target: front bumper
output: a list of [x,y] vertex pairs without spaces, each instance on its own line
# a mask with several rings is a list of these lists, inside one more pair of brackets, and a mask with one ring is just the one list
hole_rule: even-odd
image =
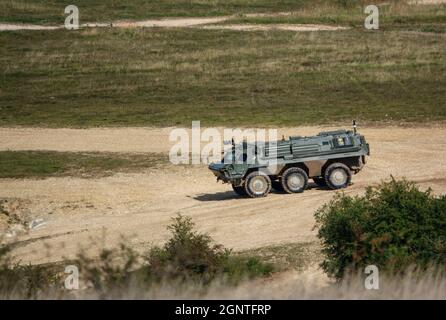
[[216,177],[217,177],[217,181],[222,180],[220,181],[228,182],[229,180],[227,176],[226,176],[224,172],[213,170],[211,170]]
[[222,180],[220,181],[229,182],[229,178],[227,172],[222,168],[225,167],[221,164],[219,164],[211,163],[208,168],[212,171],[213,174],[217,177],[217,181]]

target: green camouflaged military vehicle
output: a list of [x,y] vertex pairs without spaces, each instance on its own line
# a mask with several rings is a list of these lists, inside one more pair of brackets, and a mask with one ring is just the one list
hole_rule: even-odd
[[366,156],[370,155],[369,145],[363,136],[356,132],[355,122],[353,131],[345,130],[322,132],[315,136],[306,137],[294,136],[276,142],[250,143],[245,142],[238,144],[232,143],[232,149],[225,154],[221,162],[209,164],[209,169],[216,175],[217,179],[231,184],[234,191],[239,195],[253,197],[265,197],[272,189],[288,193],[301,193],[306,189],[310,178],[319,186],[334,189],[346,188],[351,182],[351,177],[362,169],[366,162]]

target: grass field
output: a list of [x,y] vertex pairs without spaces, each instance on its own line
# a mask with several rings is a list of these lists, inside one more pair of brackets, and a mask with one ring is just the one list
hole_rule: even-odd
[[261,261],[275,265],[277,271],[295,270],[302,271],[311,265],[316,265],[322,262],[323,258],[320,251],[321,250],[319,242],[308,242],[306,243],[288,243],[280,245],[275,245],[246,250],[239,253],[240,255],[260,257]]
[[[119,0],[98,1],[84,0],[77,0],[72,3],[79,7],[81,22],[101,22],[126,19],[142,19],[175,16],[181,17],[190,16],[208,16],[227,15],[262,12],[294,11],[314,8],[321,5],[344,8],[352,7],[361,4],[360,0],[278,0],[274,1],[268,0],[159,0],[155,1],[141,0],[129,0],[125,1]],[[0,0],[0,21],[5,22],[40,23],[63,24],[64,18],[64,8],[70,3],[60,0]]]
[[117,172],[133,172],[156,167],[167,163],[167,156],[156,154],[134,154],[130,155],[124,154],[98,153],[84,153],[62,152],[40,151],[0,151],[0,178],[42,178],[58,176],[97,177],[110,175]]
[[[349,31],[299,33],[279,30],[248,32],[186,28],[170,29],[85,29],[77,31],[21,31],[0,33],[0,126],[90,127],[95,126],[190,126],[191,120],[201,120],[203,126],[224,125],[256,126],[261,125],[282,126],[333,123],[353,119],[372,122],[422,122],[446,120],[446,38],[446,5],[409,7],[396,4],[384,10],[380,31],[366,31],[360,25],[364,18],[357,1],[321,1],[311,7],[309,1],[285,1],[274,2],[265,0],[235,1],[177,1],[143,2],[148,6],[159,6],[150,12],[177,15],[184,9],[192,15],[209,14],[213,12],[189,7],[214,6],[219,14],[240,10],[246,12],[284,11],[302,7],[299,15],[270,17],[238,17],[226,23],[332,23],[353,26]],[[56,1],[34,2],[1,1],[2,5],[11,8],[8,17],[26,17],[26,12],[49,14]],[[139,1],[130,1],[120,10],[105,10],[103,14],[138,14],[146,11],[130,9]],[[91,12],[98,11],[101,5],[92,3]]]
[[[245,13],[260,12],[293,11],[310,6],[311,1],[305,0],[280,0],[276,1],[266,0],[166,0],[151,1],[139,0],[118,1],[114,0],[104,1],[78,0],[74,3],[79,7],[81,19],[85,22],[118,20],[119,19],[140,19],[171,16],[209,16],[239,14]],[[60,0],[1,0],[0,5],[0,20],[5,22],[50,23],[62,24],[65,18],[63,11],[68,2]],[[325,0],[320,3],[330,2]],[[344,1],[335,1],[341,3]]]
[[[364,5],[358,4],[359,1],[351,1],[352,5],[343,6],[329,1],[325,1],[313,7],[305,7],[289,15],[255,16],[251,16],[241,15],[225,22],[226,24],[243,23],[272,24],[278,23],[301,24],[332,24],[357,28],[363,28],[365,15],[364,8],[370,2],[364,2]],[[397,30],[446,33],[446,4],[416,6],[412,5],[408,5],[402,1],[386,2],[380,5],[378,0],[379,15],[380,29],[384,31],[393,30]]]
[[[96,22],[110,22],[120,20],[136,20],[167,17],[189,17],[235,15],[233,22],[268,23],[321,23],[357,26],[362,26],[364,21],[364,7],[370,4],[369,1],[359,0],[280,0],[276,1],[266,0],[164,0],[157,1],[137,0],[120,1],[116,0],[102,1],[78,0],[74,3],[79,7],[81,23]],[[444,30],[443,24],[446,18],[445,4],[420,6],[407,5],[407,1],[403,0],[386,1],[382,0],[375,0],[374,4],[379,6],[381,21],[387,28],[410,24],[415,27],[421,25],[425,28],[430,26],[434,30]],[[17,23],[55,24],[62,25],[65,19],[64,9],[67,3],[60,0],[0,0],[0,22]],[[246,14],[260,13],[271,14],[291,11],[291,16],[261,17],[245,17]]]

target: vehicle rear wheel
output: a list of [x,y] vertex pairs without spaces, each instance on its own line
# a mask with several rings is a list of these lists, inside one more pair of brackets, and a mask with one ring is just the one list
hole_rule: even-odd
[[314,177],[312,178],[315,184],[320,187],[326,187],[327,185],[325,179],[322,177]]
[[273,180],[272,183],[272,188],[277,191],[281,192],[285,191],[284,190],[281,184],[280,180]]
[[349,168],[345,165],[341,163],[334,163],[326,168],[324,175],[325,181],[328,187],[332,189],[337,189],[346,188],[350,184],[351,180],[351,172]]
[[245,191],[243,186],[236,186],[232,185],[233,190],[237,195],[241,196],[245,196],[247,195]]
[[301,193],[307,188],[308,184],[308,177],[306,173],[303,169],[297,167],[293,167],[288,169],[282,174],[281,181],[281,185],[285,192],[290,193]]
[[250,197],[255,198],[260,197],[264,197],[270,192],[271,188],[271,180],[269,176],[259,171],[256,171],[249,173],[245,180],[244,187],[246,194]]

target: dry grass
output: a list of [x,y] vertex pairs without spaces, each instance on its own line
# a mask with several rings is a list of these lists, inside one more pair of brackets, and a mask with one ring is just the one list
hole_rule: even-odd
[[[236,286],[229,286],[218,281],[209,286],[179,283],[162,283],[149,288],[142,288],[135,282],[124,288],[110,289],[107,294],[98,294],[93,291],[83,290],[67,291],[63,293],[53,291],[40,293],[35,299],[159,299],[227,299],[231,300],[238,299],[303,299],[307,300],[318,299],[352,300],[373,299],[399,299],[403,300],[422,299],[446,299],[446,276],[437,272],[421,274],[415,271],[404,277],[392,278],[380,276],[378,290],[367,290],[364,286],[364,275],[353,277],[341,283],[335,283],[325,278],[321,273],[318,277],[312,270],[298,274],[286,273],[264,280],[245,281]],[[14,298],[25,298],[19,295],[0,294],[1,297],[9,299]]]
[[58,176],[74,176],[88,178],[108,176],[118,172],[138,172],[150,169],[155,169],[168,164],[168,158],[166,155],[154,153],[138,154],[112,153],[92,153],[40,151],[0,151],[0,178],[44,178]]
[[[318,1],[313,5],[304,6],[289,14],[285,15],[266,14],[266,15],[251,14],[243,15],[237,19],[225,23],[236,23],[236,22],[269,24],[274,23],[315,23],[334,24],[354,27],[363,28],[365,15],[364,8],[371,3],[367,1],[346,1],[347,5],[340,5],[340,1]],[[408,4],[410,2],[403,0],[396,0],[392,1],[375,1],[373,4],[378,6],[380,15],[380,30],[409,30],[445,32],[445,28],[444,24],[446,13],[446,4],[436,4],[420,6]]]
[[[206,0],[168,0],[148,1],[144,0],[106,1],[77,0],[76,4],[80,9],[82,22],[98,22],[127,19],[144,19],[156,17],[177,16],[181,17],[192,16],[212,16],[254,12],[292,11],[310,4],[315,0],[297,0],[293,1],[285,0]],[[62,24],[64,20],[64,9],[67,3],[61,0],[1,0],[0,5],[0,21]]]
[[438,33],[370,32],[354,30],[314,33],[297,33],[282,31],[241,32],[224,30],[153,30],[149,32],[143,29],[123,30],[102,29],[94,31],[88,30],[72,33],[67,38],[66,31],[34,32],[31,39],[26,32],[0,33],[0,40],[7,45],[2,46],[0,64],[3,70],[0,115],[0,125],[31,125],[61,127],[150,125],[155,126],[190,125],[191,120],[200,120],[206,126],[219,125],[292,125],[344,121],[353,118],[374,121],[426,121],[446,119],[444,87],[446,70],[444,55],[446,51],[444,36]]
[[[136,0],[117,10],[113,5],[105,10],[101,4],[90,2],[86,15],[104,9],[105,14],[123,14],[122,18],[138,13],[155,12],[167,15],[188,8],[190,14],[204,14],[203,7],[210,6],[217,10],[206,14],[241,13],[226,23],[276,24],[315,23],[353,26],[351,30],[300,33],[276,30],[244,32],[231,30],[175,29],[88,29],[69,33],[65,30],[6,32],[0,33],[0,67],[3,71],[0,80],[0,125],[71,127],[100,126],[166,126],[189,125],[191,120],[201,120],[206,126],[223,125],[291,125],[345,121],[353,118],[378,122],[386,121],[421,122],[446,119],[445,72],[445,55],[446,5],[411,6],[404,1],[378,2],[381,9],[381,31],[371,32],[364,30],[363,1],[272,1],[266,0],[234,1],[164,1],[151,11]],[[27,16],[7,0],[3,5],[12,7],[9,17]],[[49,13],[60,5],[59,1],[45,2]],[[247,15],[254,12],[270,13],[265,15]],[[144,5],[155,6],[154,2],[144,1]],[[276,14],[281,11],[292,11],[292,14]],[[29,1],[21,1],[24,7]]]
[[[388,277],[381,275],[379,282],[380,286],[379,290],[366,290],[364,284],[364,276],[360,275],[346,279],[341,283],[335,283],[327,279],[323,280],[314,276],[314,272],[305,272],[301,274],[291,274],[282,278],[277,281],[273,280],[262,284],[256,283],[248,283],[235,289],[221,288],[211,290],[204,296],[205,298],[236,299],[446,299],[446,278],[444,273],[430,272],[421,274],[415,271],[403,277]],[[187,295],[180,295],[179,298],[185,298]],[[321,273],[319,277],[325,278]]]

